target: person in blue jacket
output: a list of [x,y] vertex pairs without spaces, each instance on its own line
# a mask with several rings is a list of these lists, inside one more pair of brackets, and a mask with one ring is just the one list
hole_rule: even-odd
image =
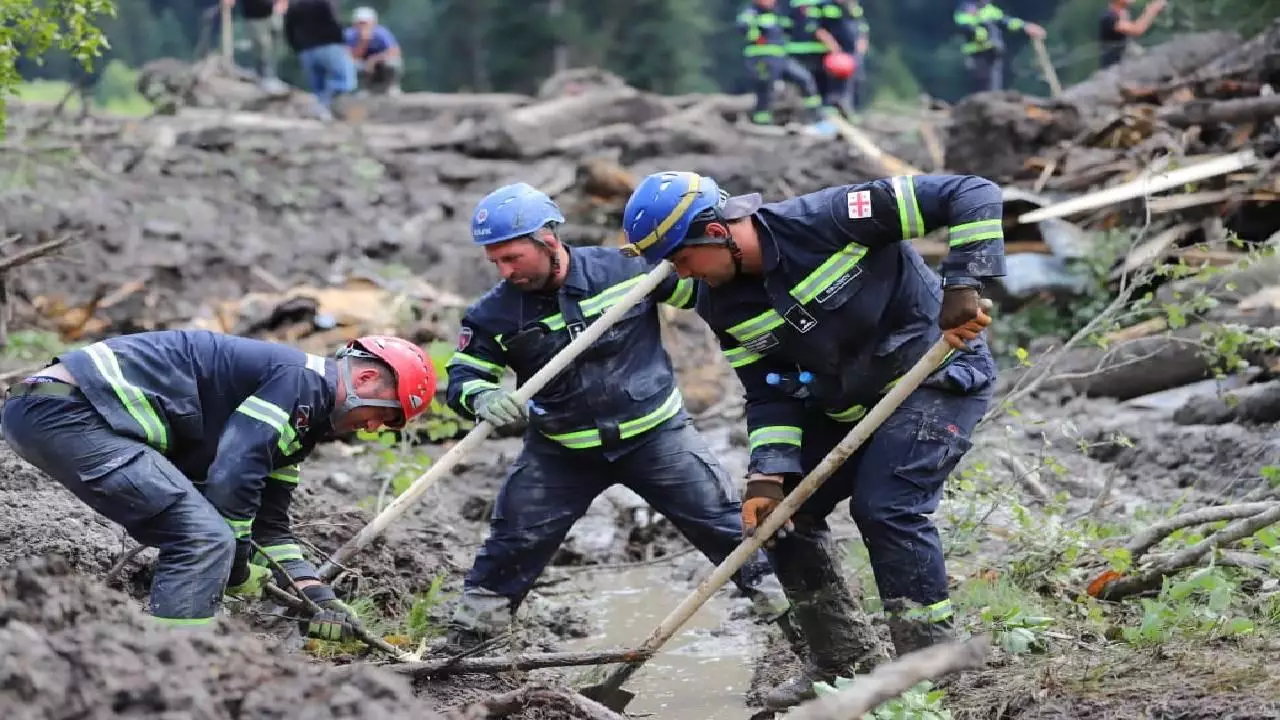
[[352,342],[329,359],[283,345],[205,331],[172,330],[139,333],[111,338],[59,355],[51,365],[10,387],[0,420],[5,439],[16,454],[52,478],[101,515],[123,526],[137,542],[160,549],[148,606],[154,619],[166,626],[207,626],[214,620],[223,595],[260,598],[273,559],[291,578],[275,577],[284,588],[290,579],[322,610],[302,623],[310,636],[334,641],[348,637],[358,622],[305,558],[292,532],[288,505],[299,480],[299,466],[320,439],[361,429],[398,428],[428,409],[437,384],[431,362],[423,349],[401,338],[368,335]]
[[[831,555],[826,517],[845,498],[868,551],[895,648],[900,655],[950,637],[953,618],[939,533],[929,517],[941,499],[945,479],[970,446],[970,436],[992,397],[997,369],[981,332],[991,319],[981,310],[979,294],[986,280],[1004,275],[1001,190],[993,182],[974,176],[913,176],[832,187],[768,205],[757,194],[729,197],[713,179],[685,171],[650,174],[637,187],[624,209],[625,249],[654,263],[669,258],[681,277],[701,280],[695,309],[714,331],[745,390],[750,459],[743,506],[744,526],[750,533],[847,433],[872,405],[943,336],[956,349],[850,459],[803,504],[772,545],[771,559],[792,603],[791,616],[809,648],[804,670],[767,694],[766,705],[781,709],[813,696],[813,682],[850,674],[875,658],[873,638]],[[907,241],[939,228],[949,228],[950,252],[936,274]]]
[[[666,517],[714,564],[724,560],[741,541],[740,507],[728,477],[686,414],[669,357],[661,343],[658,302],[685,309],[693,303],[694,283],[671,276],[623,316],[568,367],[523,405],[501,383],[509,367],[520,386],[645,277],[645,263],[605,247],[573,247],[562,243],[557,230],[566,220],[549,196],[522,182],[496,189],[476,205],[471,234],[504,279],[468,308],[462,321],[456,350],[448,364],[447,403],[462,415],[487,421],[497,428],[524,428],[524,447],[501,486],[492,511],[490,532],[465,579],[464,591],[450,622],[448,644],[461,650],[501,634],[574,524],[599,494],[617,482],[632,489]],[[763,553],[759,553],[733,577],[762,620],[782,619],[787,608],[784,594]]]

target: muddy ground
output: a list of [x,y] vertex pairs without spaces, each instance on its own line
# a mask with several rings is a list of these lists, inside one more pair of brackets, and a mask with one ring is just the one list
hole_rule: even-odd
[[[222,300],[263,288],[259,269],[285,282],[323,283],[360,270],[386,275],[406,269],[446,290],[472,298],[496,277],[466,238],[466,217],[477,198],[499,184],[522,179],[559,186],[577,242],[602,242],[615,222],[618,200],[593,185],[591,153],[555,152],[532,158],[501,157],[451,146],[375,148],[355,135],[303,125],[272,129],[181,115],[145,122],[102,119],[57,129],[1,153],[0,236],[22,234],[18,248],[67,231],[84,237],[74,248],[9,276],[18,329],[58,327],[42,310],[54,298],[71,305],[137,280],[143,287],[104,310],[112,332],[182,325]],[[449,678],[415,684],[374,668],[338,678],[323,667],[337,661],[304,655],[292,627],[255,609],[238,614],[215,637],[179,637],[148,631],[140,613],[152,552],[142,553],[109,589],[99,580],[132,543],[0,445],[0,681],[0,705],[6,718],[425,718],[525,681],[572,682],[576,670]],[[1036,397],[982,429],[964,466],[980,475],[981,497],[953,488],[938,517],[954,550],[950,568],[957,582],[1010,559],[1017,522],[1012,502],[1038,507],[1062,491],[1072,516],[1111,520],[1170,506],[1266,494],[1261,468],[1280,464],[1280,439],[1272,426],[1174,424],[1171,412],[1109,401]],[[1046,655],[1008,657],[997,652],[987,668],[952,683],[947,705],[958,718],[1280,718],[1276,685],[1260,668],[1278,649],[1261,635],[1248,641],[1154,651],[1117,650],[1099,639],[1060,639]],[[604,599],[629,579],[643,578],[657,622],[710,568],[666,522],[617,489],[597,501],[554,560],[518,622],[519,646],[547,650],[589,646],[623,624]],[[437,631],[484,535],[488,509],[520,441],[504,437],[463,463],[360,556],[338,587],[346,597],[365,599],[390,630],[438,580],[442,594],[427,616]],[[865,177],[866,169],[846,147],[799,136],[701,138],[668,129],[608,149],[635,174],[675,166],[719,174],[733,191],[800,192]],[[678,683],[645,676],[669,696],[651,713],[660,718],[707,717],[702,698],[725,677],[723,666],[750,667],[755,677],[725,693],[714,719],[749,717],[764,690],[795,664],[775,636],[740,618],[744,602],[725,589],[709,627],[695,632],[701,654]],[[331,551],[369,521],[392,476],[407,471],[365,445],[333,442],[322,446],[305,466],[294,515],[298,535],[320,552]],[[734,381],[696,318],[676,313],[667,329],[689,406],[730,474],[742,476],[746,441]],[[842,506],[833,525],[856,557],[857,532]],[[566,718],[563,708],[530,707],[519,718]],[[39,111],[18,107],[16,122],[37,125]],[[866,578],[851,558],[847,572],[855,585]],[[418,448],[437,458],[443,445]]]

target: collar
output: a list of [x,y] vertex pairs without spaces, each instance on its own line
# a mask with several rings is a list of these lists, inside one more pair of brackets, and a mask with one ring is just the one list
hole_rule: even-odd
[[589,283],[585,273],[584,264],[580,255],[572,246],[565,245],[568,257],[568,266],[565,278],[560,290],[568,290],[571,295],[586,296],[590,291]]
[[758,241],[762,255],[762,271],[766,275],[776,269],[780,262],[780,253],[774,235],[758,211],[750,217],[757,234]]

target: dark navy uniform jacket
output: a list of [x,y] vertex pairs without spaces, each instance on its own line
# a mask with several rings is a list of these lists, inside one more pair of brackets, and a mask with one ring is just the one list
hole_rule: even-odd
[[240,542],[251,536],[296,579],[316,578],[315,569],[304,559],[292,533],[288,509],[299,478],[299,464],[326,433],[336,400],[337,362],[270,342],[204,331],[175,330],[139,333],[111,338],[58,356],[93,406],[119,434],[139,440],[163,454],[189,478],[226,520]]
[[[531,429],[569,449],[602,448],[607,457],[623,454],[630,441],[682,414],[683,404],[669,357],[661,343],[657,303],[662,302],[681,308],[692,307],[696,282],[671,275],[646,299],[630,310],[567,368],[534,396],[529,415]],[[650,270],[642,259],[625,257],[616,249],[600,247],[570,247],[567,277],[557,293],[527,293],[505,281],[499,283],[469,308],[462,321],[457,350],[448,363],[448,404],[463,416],[474,417],[474,401],[479,393],[498,388],[507,367],[515,372],[518,385],[524,383],[570,342],[574,336],[623,297]]]
[[[814,407],[837,421],[855,422],[941,337],[938,322],[943,284],[980,287],[984,279],[1004,275],[1001,190],[993,182],[974,176],[913,176],[834,187],[762,207],[752,216],[763,250],[764,276],[742,276],[718,288],[700,285],[695,308],[716,333],[726,355],[746,390],[751,472],[788,474],[801,473],[800,452],[804,414]],[[950,228],[950,249],[938,276],[907,241],[942,227]],[[813,381],[800,387],[794,384],[802,370],[811,374]]]

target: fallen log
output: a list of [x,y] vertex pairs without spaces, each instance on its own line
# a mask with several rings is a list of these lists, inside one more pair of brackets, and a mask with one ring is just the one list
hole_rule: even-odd
[[1280,325],[1280,319],[1275,312],[1248,314],[1233,310],[1208,317],[1204,322],[1157,335],[1141,337],[1115,343],[1106,348],[1079,347],[1069,350],[1056,361],[1053,375],[1043,380],[1038,389],[1044,391],[1067,391],[1091,397],[1109,397],[1126,400],[1213,377],[1215,359],[1202,342],[1202,335],[1216,325],[1230,324],[1253,328],[1265,328]]
[[837,693],[811,700],[787,714],[788,720],[855,720],[863,717],[880,705],[901,695],[922,681],[935,679],[957,671],[982,667],[990,645],[989,637],[982,635],[961,643],[938,645],[910,653],[893,662],[879,667],[867,675],[855,679],[853,685]]
[[1092,108],[1122,105],[1126,100],[1124,87],[1159,85],[1175,78],[1185,76],[1241,45],[1243,39],[1234,32],[1206,32],[1185,34],[1153,47],[1140,56],[1127,58],[1118,64],[1095,74],[1085,81],[1064,89],[1061,99],[1080,106]]
[[555,717],[570,717],[580,720],[625,720],[624,716],[615,713],[604,706],[577,693],[545,687],[526,686],[509,692],[493,696],[444,713],[447,720],[488,720],[507,717],[523,710],[530,705],[551,705],[559,711]]
[[1260,120],[1280,115],[1280,94],[1229,100],[1197,100],[1177,106],[1162,108],[1158,114],[1159,118],[1165,122],[1176,127],[1184,127],[1220,123],[1233,123]]
[[467,152],[483,157],[532,158],[553,150],[557,140],[607,125],[624,122],[639,124],[670,114],[674,108],[659,96],[643,93],[631,88],[597,90],[540,101],[503,114],[478,129],[476,137],[468,144]]
[[1266,424],[1280,421],[1280,379],[1252,385],[1217,396],[1191,398],[1173,413],[1174,422],[1184,425],[1212,425],[1236,422]]
[[398,663],[384,666],[389,670],[416,677],[434,677],[463,674],[488,674],[515,671],[524,671],[555,667],[573,667],[632,662],[640,657],[635,649],[609,649],[611,650],[555,653],[534,653],[501,657],[457,658],[445,658],[436,660]]

